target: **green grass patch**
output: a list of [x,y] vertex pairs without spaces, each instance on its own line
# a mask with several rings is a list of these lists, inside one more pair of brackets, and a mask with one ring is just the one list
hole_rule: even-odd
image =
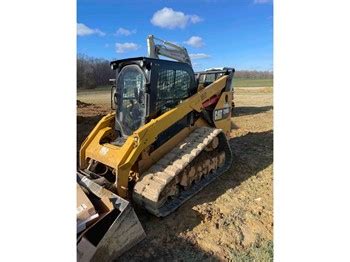
[[89,91],[92,90],[96,91],[109,90],[111,89],[111,85],[106,85],[102,86],[98,86],[94,88],[85,88],[77,89],[79,93],[79,91],[83,91],[81,92],[85,91]]
[[106,85],[104,86],[98,86],[94,89],[99,90],[110,90],[111,89],[111,85]]
[[237,87],[272,87],[273,85],[273,79],[252,79],[238,78],[234,78],[234,86]]
[[77,89],[77,93],[80,94],[85,94],[102,93],[110,93],[111,91],[111,86],[109,85],[105,86],[99,86],[95,88],[87,89]]
[[265,241],[261,243],[256,243],[251,247],[246,250],[239,252],[231,252],[230,257],[230,261],[239,262],[255,262],[259,261],[264,262],[272,262],[273,260],[273,241]]

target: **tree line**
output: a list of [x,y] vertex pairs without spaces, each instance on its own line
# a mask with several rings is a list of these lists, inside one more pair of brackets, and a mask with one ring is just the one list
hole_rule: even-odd
[[90,57],[83,54],[78,54],[77,59],[77,89],[89,89],[94,88],[98,86],[108,85],[111,78],[115,78],[115,74],[113,70],[111,70],[109,61],[105,59],[102,59]]
[[[109,85],[109,79],[115,78],[115,73],[110,67],[110,61],[103,59],[90,57],[86,55],[82,54],[78,54],[77,59],[77,89],[90,89],[95,88],[98,86],[104,86]],[[273,79],[273,71],[243,70],[238,70],[234,73],[236,78],[257,79]]]

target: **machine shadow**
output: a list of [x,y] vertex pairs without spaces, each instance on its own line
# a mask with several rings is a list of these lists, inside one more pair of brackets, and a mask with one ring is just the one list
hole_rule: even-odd
[[123,255],[118,261],[172,261],[176,259],[180,261],[222,261],[223,258],[203,250],[194,242],[179,235],[193,228],[201,223],[202,219],[201,215],[193,209],[194,206],[214,201],[228,190],[236,187],[249,178],[253,176],[273,163],[273,130],[263,132],[249,133],[239,137],[233,138],[229,141],[233,152],[233,162],[231,168],[226,172],[187,202],[174,213],[164,218],[157,218],[143,210],[136,208],[136,211],[141,223],[144,227],[147,235],[147,238]]
[[234,110],[234,116],[243,116],[256,114],[265,112],[269,111],[273,109],[273,106],[265,106],[261,107],[235,107]]

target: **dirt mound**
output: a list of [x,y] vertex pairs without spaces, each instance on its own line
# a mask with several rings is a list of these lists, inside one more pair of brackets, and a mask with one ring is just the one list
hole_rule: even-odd
[[101,116],[101,117],[113,111],[110,107],[101,105],[87,103],[77,100],[77,115],[80,116],[88,117]]
[[77,100],[77,149],[78,151],[81,145],[81,144],[100,120],[105,115],[111,112],[111,110],[109,107],[81,102],[81,101]]
[[83,102],[79,100],[77,100],[77,107],[79,108],[83,108],[89,106],[93,105],[92,104]]

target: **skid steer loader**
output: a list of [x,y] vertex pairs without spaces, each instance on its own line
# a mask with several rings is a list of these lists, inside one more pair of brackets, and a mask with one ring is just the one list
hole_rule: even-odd
[[[190,198],[210,183],[231,166],[232,154],[228,141],[231,129],[232,90],[234,69],[200,90],[186,49],[149,35],[148,40],[148,57],[139,57],[119,60],[111,62],[111,68],[117,72],[112,95],[112,102],[115,110],[102,118],[81,145],[79,157],[78,183],[99,199],[107,195],[107,202],[111,201],[113,206],[107,213],[117,209],[116,214],[102,230],[97,223],[81,234],[78,240],[78,249],[82,257],[100,261],[114,259],[128,248],[140,241],[145,235],[141,225],[129,202],[132,202],[156,216],[163,217],[174,211]],[[84,255],[84,248],[87,245],[93,246],[93,252]],[[90,240],[94,237],[91,230],[100,235],[98,240]],[[159,55],[169,57],[177,61],[159,59]],[[159,40],[162,44],[155,44],[155,40]]]

